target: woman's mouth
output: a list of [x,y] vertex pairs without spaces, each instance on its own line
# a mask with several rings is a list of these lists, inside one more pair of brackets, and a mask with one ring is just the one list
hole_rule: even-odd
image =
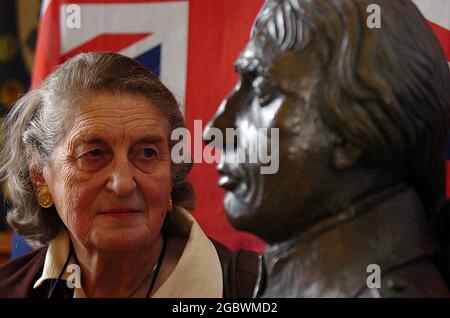
[[133,217],[137,215],[143,214],[142,211],[134,209],[128,208],[125,208],[121,209],[115,209],[105,210],[97,214],[100,215],[117,218],[124,218]]

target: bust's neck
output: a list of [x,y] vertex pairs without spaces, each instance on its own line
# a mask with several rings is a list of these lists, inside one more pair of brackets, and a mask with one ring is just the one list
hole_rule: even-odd
[[382,272],[432,252],[432,244],[428,234],[422,204],[416,193],[403,184],[398,184],[363,199],[338,213],[311,226],[287,241],[268,246],[264,254],[264,265],[266,272],[266,279],[263,297],[354,297],[365,287],[367,276],[367,267],[371,264],[379,265]]

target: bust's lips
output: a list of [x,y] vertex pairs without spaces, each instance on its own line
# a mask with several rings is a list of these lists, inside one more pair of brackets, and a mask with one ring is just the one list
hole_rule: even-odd
[[221,176],[218,181],[218,185],[228,191],[232,191],[236,189],[243,181],[243,179],[239,172],[239,169],[231,167],[230,165],[223,163],[219,163],[217,166],[217,170]]
[[219,178],[218,185],[228,191],[232,191],[238,186],[240,182],[239,180],[229,176],[225,175]]

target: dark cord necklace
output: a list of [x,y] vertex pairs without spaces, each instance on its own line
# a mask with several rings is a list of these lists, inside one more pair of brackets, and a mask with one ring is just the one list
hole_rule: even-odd
[[[147,292],[145,298],[149,298],[153,290],[157,280],[158,275],[160,271],[166,253],[167,247],[166,239],[164,233],[162,233],[163,240],[163,244],[156,266],[152,270],[149,276],[153,275],[151,283]],[[55,290],[58,285],[61,281],[63,274],[71,259],[74,254],[74,249],[72,243],[70,243],[70,249],[69,254],[63,266],[58,275],[57,279],[51,284],[47,297],[50,298],[55,298]],[[130,294],[130,296],[135,293],[135,291]]]
[[145,298],[149,298],[153,290],[156,283],[157,278],[161,268],[163,261],[165,257],[166,251],[167,250],[166,239],[164,233],[163,234],[163,244],[154,273],[153,277]]
[[74,255],[73,247],[72,243],[70,243],[70,247],[69,254],[61,270],[60,271],[56,280],[51,283],[47,297],[48,298],[55,298],[55,290],[61,281],[62,276],[67,267],[69,262],[72,257],[73,253]]

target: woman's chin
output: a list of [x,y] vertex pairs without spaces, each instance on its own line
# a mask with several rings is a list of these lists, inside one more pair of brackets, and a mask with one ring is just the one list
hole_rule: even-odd
[[91,242],[96,248],[104,250],[129,250],[134,247],[138,248],[148,243],[151,239],[149,231],[147,227],[139,228],[134,227],[132,228],[122,227],[124,228],[108,229],[100,228],[93,231],[90,238]]

